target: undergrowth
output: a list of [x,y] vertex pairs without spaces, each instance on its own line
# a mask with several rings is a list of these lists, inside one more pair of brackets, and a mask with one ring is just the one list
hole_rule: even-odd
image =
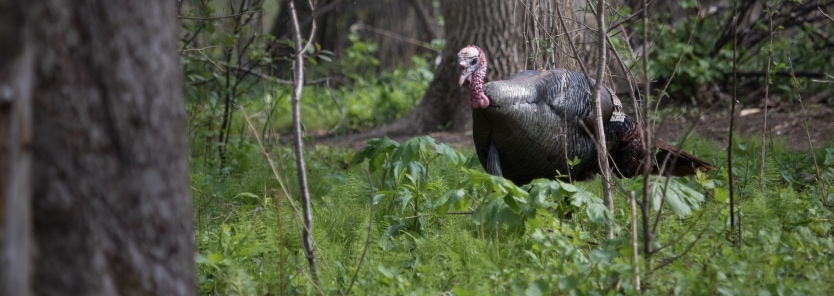
[[[242,142],[238,157],[246,158],[224,172],[197,165],[192,169],[200,294],[211,295],[357,294],[368,295],[516,295],[637,293],[630,235],[628,192],[642,186],[639,180],[618,180],[614,218],[617,237],[605,244],[603,226],[604,208],[599,197],[599,180],[572,184],[541,179],[520,188],[506,180],[484,174],[472,151],[459,151],[423,136],[399,143],[386,139],[373,139],[360,151],[318,146],[309,153],[310,185],[313,198],[315,250],[319,258],[320,282],[313,282],[300,244],[300,219],[289,201],[298,197],[295,188],[290,188],[291,196],[285,196],[258,151]],[[663,207],[650,261],[644,256],[640,237],[640,272],[643,288],[648,294],[830,294],[834,289],[830,276],[834,265],[831,208],[822,204],[834,202],[834,148],[820,149],[817,154],[823,174],[818,181],[809,154],[786,149],[784,143],[771,143],[764,189],[758,186],[758,145],[755,139],[739,141],[735,160],[742,231],[740,238],[728,233],[727,178],[723,151],[707,141],[698,138],[688,140],[688,149],[719,167],[710,174],[672,180]],[[291,150],[275,148],[271,152],[288,187],[294,184]],[[657,194],[653,208],[659,208],[661,196]],[[562,219],[570,211],[573,219]]]
[[[308,146],[307,165],[312,200],[314,249],[319,261],[319,281],[313,280],[303,251],[294,155],[280,137],[289,133],[289,86],[265,81],[273,71],[265,45],[274,38],[234,24],[249,20],[247,13],[230,13],[236,20],[222,26],[216,22],[183,23],[184,32],[208,32],[200,41],[224,46],[190,48],[183,62],[188,100],[198,288],[201,295],[294,295],[298,294],[427,295],[587,295],[638,294],[636,278],[640,277],[642,292],[649,294],[824,295],[834,294],[832,208],[834,201],[834,145],[815,151],[819,172],[810,153],[789,150],[784,142],[769,142],[764,179],[759,179],[761,142],[756,138],[736,141],[733,164],[741,234],[730,232],[728,174],[724,148],[695,134],[687,139],[685,149],[717,166],[718,170],[690,178],[651,178],[651,241],[643,236],[642,222],[637,219],[639,258],[633,260],[629,195],[643,187],[641,178],[615,181],[615,212],[606,213],[601,201],[599,180],[571,184],[539,179],[521,188],[502,178],[486,175],[473,152],[457,150],[421,136],[401,143],[386,139],[373,139],[361,150],[324,146]],[[414,57],[415,68],[378,74],[377,46],[352,35],[341,59],[315,45],[308,53],[308,81],[320,81],[303,89],[301,113],[307,135],[324,131],[334,135],[374,127],[402,116],[413,107],[433,77],[429,57]],[[676,22],[655,32],[659,47],[652,47],[651,77],[678,77],[668,90],[690,96],[702,91],[697,88],[726,79],[728,47],[715,48],[712,34],[721,30],[722,21],[692,17],[692,21]],[[786,39],[765,48],[756,48],[742,60],[741,70],[757,70],[762,63],[759,51],[780,53],[792,48],[808,71],[830,70],[831,55],[815,54],[812,26],[799,31],[799,43]],[[241,107],[250,115],[278,170],[276,177],[238,111]],[[603,222],[607,213],[611,215],[616,239],[605,241]],[[237,50],[252,41],[256,45],[248,53]],[[205,6],[198,16],[211,16],[211,6]],[[777,82],[786,98],[793,90]],[[698,1],[683,1],[691,10]],[[195,38],[184,38],[185,49]],[[696,36],[689,45],[690,31]]]

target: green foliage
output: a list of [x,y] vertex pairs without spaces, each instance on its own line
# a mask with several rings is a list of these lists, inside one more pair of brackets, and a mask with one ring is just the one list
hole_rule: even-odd
[[[648,34],[652,44],[649,49],[650,78],[672,79],[667,92],[681,98],[693,98],[706,92],[704,85],[728,83],[732,78],[732,42],[728,41],[718,48],[718,38],[731,17],[732,9],[721,9],[716,12],[697,15],[698,1],[688,0],[674,4],[685,10],[686,18],[673,18],[670,12],[652,14],[650,18],[651,28]],[[776,72],[799,71],[822,73],[831,73],[834,65],[834,55],[830,42],[818,33],[822,28],[834,29],[834,23],[824,22],[815,25],[798,25],[790,28],[774,27],[773,45],[767,37],[754,44],[740,44],[737,50],[739,72],[764,72],[770,55],[771,72],[762,78],[762,83],[771,83],[771,100],[777,101],[796,96],[797,90],[792,87],[788,77],[775,75]],[[755,33],[768,34],[769,18],[764,14],[748,28],[743,28],[742,37]],[[773,13],[775,18],[786,17],[778,15],[793,13],[785,9],[786,1],[771,0],[763,2],[773,8],[766,13]],[[800,77],[801,89],[823,89],[828,86]],[[622,39],[614,38],[615,47],[625,57],[631,57]],[[635,30],[633,36],[642,36],[643,22],[636,22],[629,29]],[[641,65],[641,60],[626,60],[632,65]],[[620,15],[629,15],[630,11],[626,8],[621,11]],[[791,59],[794,68],[789,67]]]
[[[734,167],[740,234],[729,232],[729,176],[722,148],[704,138],[689,139],[686,149],[718,166],[717,171],[690,178],[649,178],[651,227],[658,220],[650,259],[644,253],[643,223],[637,220],[639,260],[634,262],[628,193],[644,188],[641,178],[615,182],[615,210],[609,213],[601,203],[599,181],[570,184],[552,180],[536,180],[524,186],[484,173],[475,155],[437,142],[430,137],[417,137],[401,143],[388,139],[372,139],[360,151],[313,145],[306,154],[314,217],[313,236],[320,269],[319,282],[311,280],[299,237],[301,232],[294,155],[276,139],[289,132],[289,86],[229,70],[247,65],[244,60],[267,66],[277,61],[266,50],[273,37],[256,34],[248,51],[237,52],[251,28],[226,19],[215,22],[183,22],[184,31],[206,33],[199,40],[219,46],[188,53],[183,60],[188,98],[197,271],[200,295],[360,294],[365,295],[563,295],[638,294],[635,277],[640,275],[646,294],[832,294],[834,286],[828,277],[834,264],[834,232],[831,207],[834,202],[834,147],[810,154],[788,150],[782,142],[769,143],[764,181],[759,179],[759,139],[736,141]],[[432,78],[432,66],[423,58],[414,58],[415,67],[377,74],[376,45],[351,36],[352,45],[339,57],[315,45],[304,53],[310,81],[324,76],[337,77],[328,84],[306,85],[301,101],[302,120],[307,131],[333,130],[338,133],[380,125],[401,116],[415,105]],[[652,77],[670,76],[679,56],[684,57],[672,90],[687,92],[695,85],[722,79],[728,68],[726,47],[709,56],[710,40],[722,26],[713,18],[695,22],[679,22],[657,31],[658,44],[652,48]],[[783,53],[790,48],[798,66],[830,67],[832,55],[814,54],[809,42],[776,41],[772,48],[750,49],[742,69],[760,69],[763,53]],[[250,115],[257,133],[266,141],[281,183],[264,157],[239,109]],[[605,217],[612,217],[616,239],[606,241],[603,230]],[[208,4],[188,15],[207,17],[216,14]],[[223,164],[210,153],[223,146],[226,160]],[[784,69],[787,59],[776,57],[773,70]],[[684,46],[691,29],[696,31],[692,46]],[[698,1],[686,0],[678,4],[692,9]],[[246,59],[224,59],[227,53]],[[221,126],[226,114],[229,126]]]
[[[336,134],[375,127],[390,122],[403,116],[417,104],[433,77],[433,73],[427,61],[416,56],[413,60],[415,67],[405,70],[399,69],[386,73],[354,77],[351,83],[337,86],[322,84],[306,86],[301,98],[301,112],[305,128],[312,131],[332,130]],[[258,117],[267,120],[267,114],[276,114],[270,122],[278,131],[289,132],[291,124],[290,109],[290,101],[291,89],[285,85],[275,85],[270,92],[260,95],[261,100],[253,100],[249,102],[254,115],[259,111],[267,111]],[[346,72],[347,75],[358,75],[352,72]],[[344,59],[337,59],[335,63]]]
[[[309,172],[314,194],[314,232],[321,282],[312,284],[299,240],[300,222],[285,196],[277,188],[267,164],[260,161],[246,161],[220,181],[214,172],[197,165],[192,176],[196,209],[199,283],[201,294],[235,295],[344,293],[370,295],[454,293],[460,295],[508,294],[635,294],[636,289],[626,194],[616,194],[614,220],[617,238],[604,243],[602,224],[606,213],[598,196],[598,181],[568,184],[550,180],[537,180],[520,188],[505,179],[484,174],[475,158],[427,137],[418,137],[399,143],[389,139],[373,139],[357,152],[318,146],[309,153]],[[740,184],[736,197],[742,223],[741,248],[728,236],[727,183],[726,169],[693,178],[651,179],[650,183],[666,196],[653,195],[652,208],[665,207],[652,248],[656,250],[649,266],[642,252],[642,228],[638,219],[641,281],[648,294],[689,294],[695,291],[708,294],[829,294],[834,288],[825,278],[832,272],[834,241],[831,209],[823,205],[822,195],[834,196],[830,185],[834,179],[834,147],[818,152],[821,180],[816,179],[813,167],[794,164],[812,162],[810,155],[788,150],[777,142],[770,149],[766,187],[758,187],[757,140],[741,140],[737,146],[736,177]],[[719,165],[724,153],[698,140],[694,153]],[[291,150],[274,150],[274,157],[292,165]],[[639,189],[641,180],[620,180],[622,189]],[[293,168],[289,164],[278,172],[291,177]],[[572,221],[562,219],[567,212],[574,213]],[[356,280],[347,292],[355,272]],[[256,158],[258,151],[247,150]]]

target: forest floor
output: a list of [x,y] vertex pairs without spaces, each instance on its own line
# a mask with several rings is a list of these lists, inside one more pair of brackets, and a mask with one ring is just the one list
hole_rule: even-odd
[[[811,144],[816,148],[834,141],[834,112],[831,107],[824,104],[813,104],[806,107],[807,116],[803,116],[802,110],[797,106],[775,106],[769,108],[767,117],[768,123],[768,136],[770,140],[783,141],[793,150],[807,150],[809,146],[809,134]],[[689,131],[702,137],[726,145],[728,138],[730,123],[729,109],[724,107],[702,110],[699,115],[690,115],[691,111],[686,111],[678,106],[661,110],[664,115],[656,125],[656,137],[665,141],[675,143],[684,138]],[[761,137],[764,113],[761,107],[738,106],[734,122],[735,136],[748,137]],[[429,133],[437,142],[448,144],[457,148],[473,150],[472,145],[471,131],[457,132],[440,131]],[[349,137],[336,137],[318,142],[322,144],[348,146],[355,149],[365,146],[363,138]],[[391,137],[400,143],[416,135],[406,135]],[[806,118],[808,128],[806,133]]]

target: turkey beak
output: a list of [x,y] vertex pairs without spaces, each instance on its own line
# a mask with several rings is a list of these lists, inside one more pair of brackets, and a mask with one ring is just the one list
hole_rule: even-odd
[[467,68],[464,61],[462,64],[461,62],[461,74],[459,78],[459,86],[463,86],[467,81],[472,73],[472,69],[468,67]]

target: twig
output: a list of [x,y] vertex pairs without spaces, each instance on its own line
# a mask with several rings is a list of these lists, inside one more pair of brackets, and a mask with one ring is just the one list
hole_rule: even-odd
[[[226,65],[221,62],[219,64],[227,67],[234,70],[243,72],[246,74],[251,75],[270,81],[280,84],[293,85],[295,82],[292,80],[288,80],[282,79],[259,72],[251,71],[255,68],[243,68],[238,66],[230,65]],[[330,77],[323,77],[318,79],[308,80],[303,81],[304,85],[312,85],[324,83],[329,82]]]
[[[295,58],[302,55],[312,43],[317,29],[317,24],[315,21],[315,9],[313,5],[312,0],[308,0],[308,4],[313,12],[314,16],[311,20],[311,24],[310,35],[308,36],[306,44],[301,47],[300,27],[298,23],[298,19],[294,7],[294,1],[290,1],[291,17],[296,35],[296,47],[301,49],[291,56]],[[299,61],[303,62],[303,58]]]
[[265,148],[261,139],[258,135],[252,123],[250,118],[243,107],[240,107],[240,111],[248,125],[250,130],[254,135],[260,149],[262,153],[266,159],[273,173],[273,175],[281,188],[285,198],[287,199],[293,209],[293,211],[297,216],[300,210],[293,200],[292,196],[288,188],[280,174],[278,169],[275,165],[275,163]]
[[729,193],[730,233],[735,229],[735,210],[734,181],[733,166],[732,162],[733,158],[733,143],[735,110],[737,99],[737,88],[738,84],[737,77],[737,27],[738,13],[736,0],[733,3],[733,12],[731,30],[733,30],[732,53],[733,83],[729,129],[727,155],[729,189]]
[[342,106],[339,102],[339,101],[333,93],[331,87],[329,78],[326,82],[326,88],[329,95],[332,100],[337,107],[339,114],[339,118],[336,124],[333,128],[328,131],[328,133],[332,134],[333,133],[340,127],[345,117],[345,114]]
[[633,259],[635,279],[635,287],[637,291],[641,291],[641,283],[640,276],[639,259],[637,227],[636,208],[636,197],[634,191],[630,191],[630,209],[631,231],[632,237]]
[[[331,10],[337,7],[343,0],[333,0],[325,5],[320,7],[316,10],[311,12],[311,15],[307,17],[302,21],[301,21],[299,26],[304,27],[311,23],[315,19],[327,13]],[[275,39],[284,39],[288,38],[291,33],[289,31],[278,37]]]
[[[823,205],[827,207],[833,206],[828,203],[828,189],[823,182],[822,176],[814,150],[814,147],[809,130],[808,117],[803,100],[799,91],[800,90],[799,83],[795,77],[791,77],[792,86],[796,89],[798,98],[800,104],[805,131],[809,146],[809,153],[812,157],[813,162],[817,179],[822,187],[820,191],[820,197]],[[792,60],[790,53],[790,47],[788,47],[787,54],[788,64],[791,70],[793,69]]]
[[185,48],[180,50],[179,52],[181,53],[185,53],[193,51],[202,51],[204,50],[219,47],[217,46],[206,46],[208,47],[196,48]]
[[261,9],[257,9],[236,14],[222,16],[210,17],[199,17],[181,16],[177,16],[178,19],[193,20],[213,20],[227,18],[232,18],[241,16],[249,14],[253,14],[261,11]]
[[653,268],[649,273],[652,273],[664,267],[678,259],[688,254],[688,253],[697,243],[710,227],[705,227],[696,237],[694,241],[686,247],[683,252],[673,257],[667,259]]
[[789,77],[793,76],[798,77],[824,78],[827,73],[821,72],[799,71],[777,71],[772,73],[768,73],[771,71],[747,71],[745,72],[739,72],[736,74],[740,77],[745,77],[768,76],[772,75],[774,76]]
[[[222,116],[225,116],[229,114],[222,114],[209,116],[209,118],[200,121],[189,125],[188,136],[190,138],[192,134],[193,131],[198,127],[207,123],[209,123]],[[237,106],[240,108],[243,108],[249,105],[251,103],[247,103],[245,104]]]
[[[678,242],[682,241],[686,235],[690,234],[690,233],[697,225],[705,215],[707,211],[702,209],[698,214],[693,220],[687,229],[679,234],[676,238],[672,240],[672,243],[664,245],[652,251],[656,253],[674,245]],[[709,227],[705,227],[702,231],[709,229]]]
[[561,13],[561,8],[560,10],[559,5],[556,5],[556,10],[560,23],[562,27],[565,31],[565,33],[567,36],[571,50],[574,54],[574,58],[578,61],[583,73],[587,73],[587,70],[585,66],[583,61],[579,58],[578,50],[577,49],[571,37],[570,39],[570,34],[567,30],[567,27],[563,17]]
[[369,182],[370,192],[370,198],[369,223],[367,228],[367,232],[366,241],[356,269],[349,285],[346,291],[349,292],[354,284],[360,270],[368,249],[371,241],[373,222],[374,217],[373,214],[374,205],[373,201],[375,193],[372,179],[369,171],[365,168],[365,174]]
[[[302,242],[307,259],[311,270],[313,281],[318,283],[318,276],[317,261],[313,248],[311,235],[313,223],[310,196],[308,187],[305,162],[303,156],[303,133],[301,129],[300,98],[303,90],[304,72],[304,57],[302,53],[306,50],[306,46],[302,47],[302,41],[294,1],[290,1],[289,6],[292,23],[295,34],[295,40],[296,48],[302,48],[295,56],[294,67],[294,90],[292,96],[292,117],[295,140],[294,142],[299,188],[301,192],[304,221],[304,227],[302,233]],[[315,30],[315,21],[313,21],[311,36]]]
[[[661,202],[654,224],[652,228],[651,233],[656,233],[660,220],[662,211],[670,181],[671,181],[671,177],[668,177],[665,179]],[[679,143],[678,148],[683,147],[686,141],[691,134],[694,130],[697,124],[692,124],[689,129],[684,135],[683,140]],[[663,161],[661,168],[665,168],[670,160],[671,154],[665,157]],[[659,175],[663,176],[663,169],[661,169]],[[695,118],[700,118],[700,113]],[[673,159],[673,165],[676,159]]]
[[[689,34],[689,36],[683,51],[679,56],[674,68],[668,79],[666,81],[660,92],[658,92],[658,97],[657,101],[655,105],[655,112],[657,113],[659,110],[661,101],[676,74],[677,74],[680,68],[680,65],[684,57],[690,46],[694,36],[694,32],[697,25],[697,21],[693,24]],[[700,0],[698,2],[698,10],[696,13],[696,17],[699,17],[702,10],[702,6]]]
[[763,191],[765,188],[764,178],[765,179],[766,155],[767,150],[766,147],[767,133],[768,129],[767,122],[769,110],[768,106],[770,101],[769,96],[769,87],[772,82],[770,74],[773,45],[773,21],[774,7],[769,7],[766,10],[769,16],[769,47],[767,52],[766,73],[769,74],[765,76],[765,90],[764,109],[762,123],[761,140],[760,173],[759,186]]
[[823,11],[821,6],[819,6],[817,7],[820,12],[825,16],[831,20],[834,21],[834,17],[833,19],[829,14],[827,14]]
[[[422,217],[426,217],[435,216],[435,214],[417,214],[415,215],[402,217],[398,219],[404,220],[420,218]],[[444,214],[446,215],[470,215],[474,213],[474,211],[469,211],[471,212],[448,212]]]
[[599,48],[599,58],[597,67],[596,80],[593,86],[592,93],[592,98],[594,103],[595,117],[595,130],[597,138],[597,159],[600,170],[603,190],[603,199],[606,207],[605,224],[606,237],[609,241],[614,238],[612,223],[613,207],[613,200],[611,196],[611,170],[608,160],[601,102],[602,81],[603,81],[607,56],[605,21],[605,0],[599,0],[597,13],[598,35],[597,43]]
[[[221,61],[213,61],[200,50],[205,49],[204,47],[200,49],[188,50],[180,51],[184,53],[195,51],[200,52],[207,59],[197,59],[201,61],[207,61],[222,71],[226,71],[226,69],[230,69],[241,72],[246,75],[252,75],[275,83],[289,85],[293,85],[294,81],[279,78],[259,72],[253,70],[257,67],[250,67],[246,68],[234,65]],[[314,85],[329,82],[332,78],[330,77],[324,77],[305,81],[304,80],[304,85]]]
[[[647,6],[645,6],[635,11],[635,12],[624,19],[610,26],[607,31],[609,32],[628,22],[632,20],[636,17],[640,15]],[[656,0],[651,0],[648,2],[648,6],[649,5],[653,4]]]
[[431,45],[420,40],[408,37],[404,37],[394,32],[359,23],[360,24],[355,24],[350,27],[351,31],[361,30],[365,30],[369,31],[385,36],[404,42],[424,48],[435,53],[439,53],[439,51],[431,46]]
[[[652,250],[651,248],[653,236],[649,229],[650,219],[649,213],[650,193],[649,188],[652,158],[651,153],[647,153],[644,157],[642,170],[643,176],[643,182],[641,208],[642,219],[644,238],[644,251],[646,258],[647,268],[650,268]],[[645,121],[650,120],[649,113],[651,88],[649,75],[648,52],[649,43],[648,34],[649,27],[648,16],[648,0],[643,0],[643,31],[642,62],[644,79],[643,80],[644,95],[643,102],[642,117]],[[651,133],[650,124],[645,122],[643,126],[644,130],[640,137],[644,147],[651,147]]]

